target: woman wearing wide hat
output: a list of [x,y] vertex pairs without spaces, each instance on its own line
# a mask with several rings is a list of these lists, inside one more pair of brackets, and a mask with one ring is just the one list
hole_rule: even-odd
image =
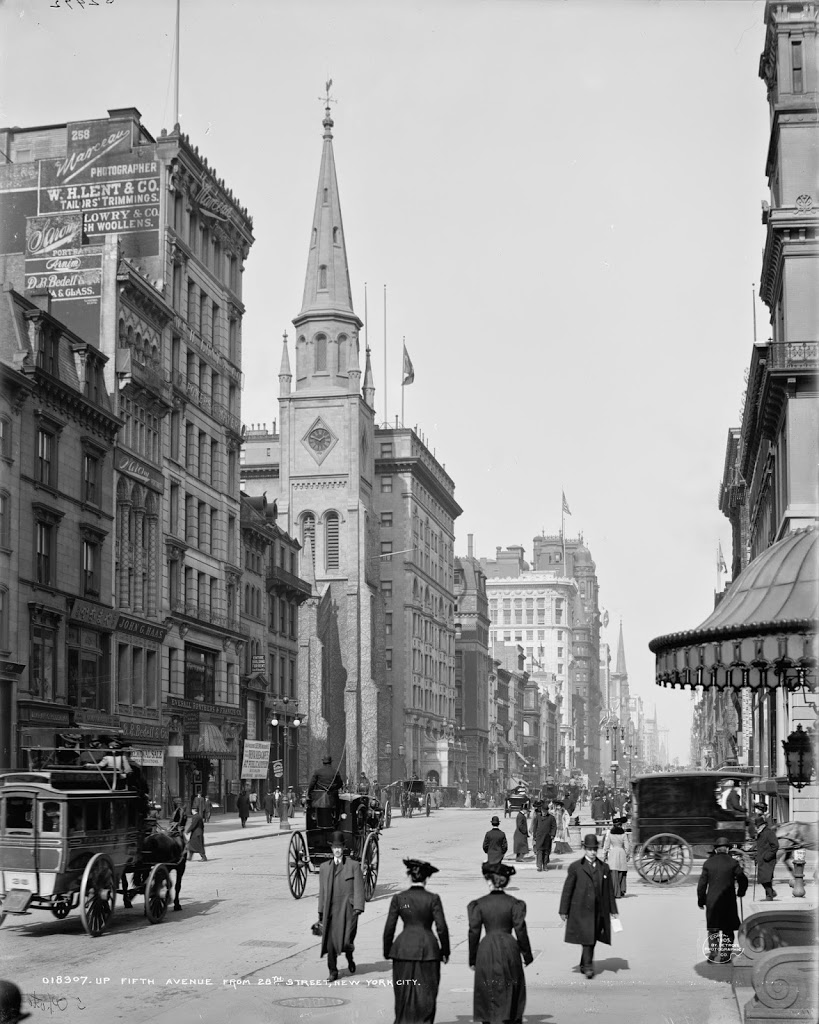
[[617,918],[617,908],[613,890],[610,868],[597,858],[599,844],[595,835],[591,834],[583,838],[584,858],[569,864],[559,907],[559,915],[566,924],[564,941],[571,944],[580,944],[582,948],[579,970],[588,978],[594,978],[593,960],[594,950],[597,941],[611,944],[611,917]]
[[[475,971],[473,1005],[473,1018],[486,1024],[516,1023],[522,1021],[526,998],[526,988],[522,960],[527,967],[533,960],[525,922],[526,904],[504,892],[510,877],[516,873],[512,865],[486,863],[481,868],[489,887],[489,894],[468,904],[468,921],[469,967]],[[486,933],[481,940],[482,929]]]
[[[384,959],[392,959],[395,1014],[395,1024],[434,1024],[437,996],[440,980],[440,964],[448,962],[450,954],[449,934],[439,895],[426,890],[427,879],[439,870],[428,862],[412,859],[403,859],[411,885],[407,890],[392,896],[383,934]],[[399,917],[404,925],[401,933],[394,939],[396,927]],[[433,923],[438,936],[437,941],[432,929]]]

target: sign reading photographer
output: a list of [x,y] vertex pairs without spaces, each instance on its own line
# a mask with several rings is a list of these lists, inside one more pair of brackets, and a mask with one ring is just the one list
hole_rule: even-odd
[[245,740],[244,745],[242,767],[239,778],[246,779],[267,779],[271,743],[267,741],[257,741]]
[[131,147],[131,122],[108,122],[104,125],[78,122],[67,125],[70,147],[65,158],[40,161],[39,214],[82,212],[86,236],[90,239],[109,233],[138,237],[129,240],[124,249],[128,255],[156,255],[158,251],[161,167],[154,146]]

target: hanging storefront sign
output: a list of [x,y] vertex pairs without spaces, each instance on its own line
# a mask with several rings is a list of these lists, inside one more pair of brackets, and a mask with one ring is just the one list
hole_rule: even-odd
[[258,741],[246,740],[244,744],[242,765],[240,777],[244,779],[267,779],[271,743],[267,741]]
[[183,732],[186,735],[195,734],[199,732],[200,722],[200,716],[198,711],[188,710],[184,710],[182,714]]
[[161,767],[164,765],[165,753],[165,748],[134,748],[129,755],[130,761],[144,767]]

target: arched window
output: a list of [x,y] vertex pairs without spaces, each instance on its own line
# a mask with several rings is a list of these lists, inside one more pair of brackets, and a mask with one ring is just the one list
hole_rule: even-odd
[[318,335],[315,339],[315,370],[319,372],[327,370],[327,341],[325,335]]
[[309,538],[311,546],[312,562],[313,570],[315,570],[315,516],[310,512],[303,514],[302,521],[301,537],[302,549],[304,549]]
[[335,512],[329,512],[325,518],[325,553],[326,569],[330,571],[339,569],[339,515]]

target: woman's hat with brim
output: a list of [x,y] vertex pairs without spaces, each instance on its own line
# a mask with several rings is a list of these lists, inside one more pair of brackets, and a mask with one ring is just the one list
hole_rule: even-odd
[[431,864],[417,859],[410,859],[404,858],[403,862],[407,868],[407,872],[420,879],[425,879],[440,870]]
[[482,872],[485,877],[490,877],[496,875],[501,877],[508,878],[516,873],[514,866],[502,863],[491,863],[487,862],[482,865]]

